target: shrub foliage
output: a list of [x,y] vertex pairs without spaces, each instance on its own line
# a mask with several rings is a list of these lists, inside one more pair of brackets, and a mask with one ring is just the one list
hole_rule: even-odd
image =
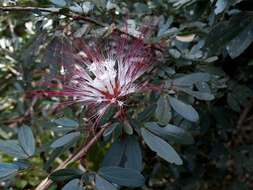
[[[0,122],[0,189],[34,189],[39,190],[52,189],[83,189],[114,190],[119,189],[206,190],[221,189],[248,190],[253,188],[253,143],[252,139],[253,113],[253,56],[253,17],[252,2],[248,0],[175,0],[136,1],[92,0],[88,1],[74,0],[3,0],[0,4]],[[113,85],[112,77],[127,85],[139,85],[126,88],[124,95],[116,100],[112,96],[105,110],[103,99],[94,100],[100,103],[94,108],[93,103],[87,104],[94,95],[94,87],[102,89],[101,84],[110,85],[118,87],[118,83]],[[100,68],[87,67],[87,62],[95,63],[99,58],[95,51],[99,50],[106,58],[106,53],[113,52],[115,38],[125,52],[120,54],[112,67],[101,64]],[[60,90],[66,82],[71,83],[75,94],[69,95],[69,88],[64,93]],[[92,78],[84,77],[84,71],[80,70],[72,72],[77,64],[81,65]],[[127,77],[120,80],[120,67],[125,68],[128,63]],[[134,66],[138,61],[149,58],[149,67],[142,70],[144,63]],[[147,50],[140,50],[130,43],[142,44],[142,48]],[[109,76],[99,78],[100,69]],[[107,98],[111,95],[101,93]]]

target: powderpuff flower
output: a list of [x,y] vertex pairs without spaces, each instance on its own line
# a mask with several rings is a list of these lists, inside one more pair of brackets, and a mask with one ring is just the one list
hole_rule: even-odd
[[[42,93],[49,96],[62,96],[71,98],[71,103],[81,103],[89,107],[93,107],[97,110],[95,115],[99,118],[104,114],[109,107],[116,106],[122,109],[125,105],[129,95],[142,91],[145,85],[146,84],[138,82],[138,80],[151,66],[151,61],[154,54],[150,47],[147,46],[144,42],[144,35],[139,35],[139,37],[131,38],[124,34],[114,34],[109,42],[100,44],[94,42],[92,45],[84,43],[80,38],[73,41],[73,45],[77,47],[75,52],[68,52],[72,59],[65,60],[66,64],[61,64],[61,74],[64,79],[62,81],[62,88],[58,90],[37,91],[41,94]],[[64,54],[62,54],[63,58],[64,60]]]

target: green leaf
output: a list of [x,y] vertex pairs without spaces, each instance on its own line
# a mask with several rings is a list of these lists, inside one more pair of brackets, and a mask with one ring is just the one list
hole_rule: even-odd
[[18,143],[16,140],[5,140],[7,141],[0,140],[0,151],[1,151],[11,156],[16,157],[20,159],[25,159],[29,157],[30,156],[26,154],[22,148]]
[[61,7],[66,6],[66,1],[64,0],[50,0],[52,3],[56,5]]
[[48,159],[46,163],[44,165],[43,169],[45,170],[49,170],[52,166],[56,158],[59,157],[71,148],[72,144],[68,144],[68,145],[61,147],[53,149],[52,153],[50,154]]
[[126,144],[125,153],[126,160],[125,167],[127,168],[131,168],[140,171],[142,170],[142,156],[141,149],[139,143],[135,137],[133,136],[128,136],[126,140]]
[[141,171],[142,167],[142,159],[141,150],[139,144],[137,140],[134,136],[128,136],[124,139],[122,139],[114,142],[106,154],[103,160],[102,165],[103,167],[114,166],[119,166],[119,165],[124,163],[125,167],[130,168]]
[[129,135],[132,135],[133,133],[133,129],[129,122],[124,121],[124,123],[123,128],[125,133]]
[[103,134],[104,137],[106,137],[110,136],[119,125],[119,123],[114,123],[108,128],[107,128]]
[[218,0],[215,5],[215,10],[214,10],[216,15],[224,11],[228,4],[228,0]]
[[169,0],[170,3],[173,3],[173,7],[180,8],[180,7],[190,5],[190,4],[195,2],[196,1],[188,0]]
[[92,1],[96,6],[96,7],[104,9],[106,8],[106,0],[92,0]]
[[237,57],[245,51],[253,41],[253,23],[251,23],[234,38],[226,45],[226,49],[229,54],[232,59],[233,57],[233,59]]
[[138,113],[138,118],[137,120],[141,122],[142,121],[148,120],[154,113],[156,108],[156,104],[152,104],[150,105],[144,109],[144,111],[139,114]]
[[177,153],[172,146],[170,146],[167,142],[150,132],[144,128],[141,128],[141,133],[143,138],[145,142],[149,147],[152,151],[156,152],[158,155],[159,156],[164,159],[168,162],[170,163],[174,163],[177,165],[182,165],[183,162],[182,161],[180,157]]
[[17,165],[9,163],[0,163],[0,180],[3,180],[16,174],[19,168]]
[[125,146],[125,141],[121,140],[119,140],[114,142],[106,154],[103,160],[102,165],[103,167],[108,166],[118,166],[122,160],[123,156],[124,156]]
[[210,75],[207,73],[191,73],[193,74],[186,75],[182,77],[177,78],[173,80],[173,86],[190,87],[195,84],[199,82],[208,82],[210,79]]
[[165,37],[167,37],[165,36],[169,33],[167,32],[170,31],[170,27],[172,23],[174,18],[171,16],[167,19],[167,20],[166,22],[164,16],[161,16],[159,23],[159,29],[157,35],[158,38]]
[[146,14],[150,13],[150,11],[149,6],[143,3],[142,3],[136,2],[138,3],[134,3],[135,12],[139,14]]
[[188,88],[180,88],[178,89],[200,100],[210,101],[214,99],[215,98],[214,95],[211,94],[206,92],[194,91]]
[[208,84],[206,83],[208,82],[199,82],[195,84],[196,87],[198,91],[207,93],[211,94],[211,89],[210,89]]
[[23,149],[27,154],[27,155],[31,156],[34,155],[35,151],[35,141],[31,128],[27,126],[23,126],[18,129],[18,139],[20,144]]
[[72,180],[65,185],[62,189],[63,190],[83,190],[83,187],[79,179],[74,179]]
[[[248,40],[252,41],[251,37],[252,27],[252,15],[245,13],[241,13],[234,16],[228,21],[220,22],[215,26],[213,27],[209,33],[208,37],[206,40],[206,46],[209,50],[211,54],[215,54],[216,55],[220,53],[226,48],[231,57],[233,58],[239,55],[240,52],[241,54],[243,49],[244,51],[249,44]],[[250,32],[248,36],[246,31]],[[238,50],[235,49],[238,48]],[[238,41],[241,40],[243,41]]]
[[150,123],[145,123],[145,127],[150,131],[163,138],[164,139],[175,142],[175,143],[186,144],[193,144],[194,142],[194,140],[191,134],[185,130],[176,126],[169,124],[165,127],[161,127],[154,122],[148,122]]
[[71,6],[68,8],[74,12],[79,13],[83,13],[87,14],[88,13],[94,8],[94,5],[90,2],[83,2],[81,5],[77,4],[73,5],[75,6]]
[[172,57],[176,59],[179,59],[181,56],[180,50],[179,52],[177,49],[170,48],[172,49],[169,49],[169,52]]
[[28,160],[19,160],[12,163],[18,166],[19,170],[23,170],[28,169],[31,165]]
[[189,104],[185,104],[185,103],[173,97],[170,97],[169,100],[172,107],[177,113],[186,119],[193,122],[197,122],[199,120],[199,116],[196,110],[190,105]]
[[77,178],[83,175],[84,173],[84,172],[78,169],[60,169],[62,170],[58,170],[54,172],[50,175],[50,179],[52,179],[54,181],[63,181],[70,180],[74,178]]
[[66,118],[60,118],[53,121],[53,122],[59,125],[66,127],[78,127],[79,125],[76,121]]
[[80,132],[71,132],[73,133],[69,133],[65,135],[54,141],[51,145],[52,148],[56,148],[61,147],[74,141],[78,139],[80,135]]
[[145,178],[141,175],[139,171],[132,169],[128,168],[116,167],[104,167],[99,169],[99,174],[107,180],[111,182],[122,186],[133,187],[139,187],[143,185],[145,181]]
[[96,182],[96,186],[97,190],[117,190],[117,188],[112,184],[103,178],[98,175],[96,175],[95,182]]
[[171,109],[168,98],[167,96],[160,96],[160,97],[157,103],[157,106],[155,114],[156,114],[156,118],[157,118],[160,124],[164,125],[168,124],[171,119],[172,115],[171,113]]
[[110,1],[107,1],[106,6],[106,10],[109,11],[113,9],[118,10],[120,10],[119,6],[114,2]]

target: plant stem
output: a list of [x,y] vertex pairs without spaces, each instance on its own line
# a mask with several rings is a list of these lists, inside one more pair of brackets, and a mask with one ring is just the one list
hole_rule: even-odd
[[[75,12],[71,10],[65,11],[60,11],[62,10],[61,8],[57,8],[51,7],[52,8],[35,7],[31,7],[13,6],[8,6],[4,7],[0,7],[0,12],[15,11],[31,11],[35,12],[37,11],[46,12],[54,14],[60,14],[71,18],[75,20],[82,20],[89,23],[94,24],[101,27],[109,27],[111,26],[107,24],[104,24],[96,20],[91,18],[91,17],[80,15],[80,13]],[[131,34],[126,31],[120,29],[113,25],[110,25],[112,26],[114,31],[121,34],[124,34],[134,39],[138,39],[139,38]],[[157,50],[161,52],[164,51],[160,48],[162,47],[156,46],[151,44],[150,48]]]
[[[85,156],[91,147],[97,142],[104,132],[109,125],[110,124],[106,124],[102,126],[101,125],[100,129],[94,136],[85,146],[81,146],[81,147],[77,152],[72,155],[74,156],[72,156],[67,159],[55,169],[52,173],[58,170],[66,168],[68,165],[79,160],[84,156]],[[37,190],[46,190],[52,185],[53,181],[49,178],[51,174],[50,174],[34,189]]]
[[63,9],[59,8],[51,8],[35,7],[31,7],[13,6],[7,6],[5,7],[0,7],[0,11],[6,12],[7,11],[21,11],[19,12],[29,11],[36,12],[36,11],[52,13],[53,14],[60,14],[64,15],[68,17],[72,17],[73,19],[80,20],[84,20],[84,21],[100,26],[104,27],[108,26],[95,20],[89,17],[85,16],[80,16],[80,12],[79,14],[75,12],[70,10],[68,11],[60,11]]
[[[98,26],[105,27],[109,27],[109,25],[105,24],[102,23],[87,16],[83,16],[75,12],[70,10],[68,11],[63,12],[61,8],[49,8],[35,7],[31,7],[13,6],[8,6],[4,7],[0,7],[0,11],[6,12],[7,11],[31,11],[35,12],[38,11],[51,13],[56,14],[61,14],[66,16],[69,17],[73,18],[75,20],[81,20],[94,24]],[[121,33],[125,34],[134,38],[137,38],[128,33],[115,27],[114,30],[120,33]]]

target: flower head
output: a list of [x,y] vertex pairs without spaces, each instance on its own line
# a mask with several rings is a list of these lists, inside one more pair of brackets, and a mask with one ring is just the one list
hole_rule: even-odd
[[65,96],[71,98],[73,103],[79,102],[89,106],[95,106],[97,116],[101,117],[110,106],[117,106],[121,108],[125,105],[128,95],[141,91],[143,84],[138,83],[137,80],[141,75],[149,69],[152,56],[152,50],[145,45],[142,37],[131,39],[125,35],[118,35],[114,35],[113,39],[104,45],[100,46],[97,44],[88,45],[83,43],[81,39],[77,39],[72,43],[76,46],[78,46],[77,51],[69,53],[67,54],[72,56],[70,63],[64,64],[61,65],[61,74],[66,79],[62,81],[62,89],[58,90],[52,90],[42,91],[46,94],[56,96]]

